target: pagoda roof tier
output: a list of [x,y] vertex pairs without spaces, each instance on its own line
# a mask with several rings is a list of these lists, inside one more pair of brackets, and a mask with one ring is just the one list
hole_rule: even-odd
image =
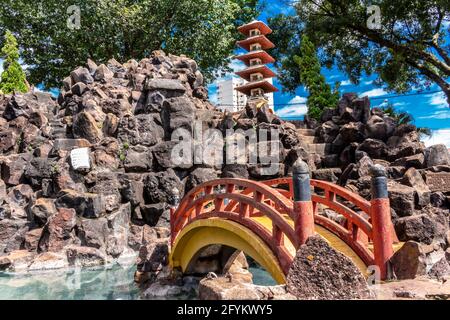
[[250,60],[252,59],[259,58],[263,64],[267,64],[274,63],[275,59],[269,55],[266,51],[260,50],[256,51],[254,51],[241,55],[235,56],[234,58],[244,62],[247,66],[250,66]]
[[262,35],[266,35],[272,33],[272,29],[266,25],[266,24],[261,21],[259,21],[255,20],[238,28],[238,31],[247,36],[249,35],[250,30],[256,29],[260,30],[260,31]]
[[259,43],[261,46],[262,50],[265,50],[270,49],[275,47],[275,46],[266,36],[262,35],[257,35],[259,36],[254,36],[237,42],[237,45],[244,49],[248,51],[250,51],[250,45],[254,44],[255,43]]
[[246,84],[242,86],[236,87],[238,88],[234,89],[248,96],[250,96],[251,92],[252,89],[256,89],[259,88],[263,89],[265,93],[269,93],[276,92],[279,90],[268,81],[266,80],[261,80],[263,81],[251,82]]
[[246,79],[244,80],[250,81],[251,75],[256,73],[260,73],[262,74],[264,78],[271,78],[276,76],[276,74],[269,68],[265,65],[255,65],[257,66],[252,66],[236,73],[240,77]]

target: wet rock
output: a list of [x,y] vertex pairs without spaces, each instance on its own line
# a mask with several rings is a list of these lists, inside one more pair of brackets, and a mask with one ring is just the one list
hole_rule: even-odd
[[67,268],[69,265],[67,259],[65,255],[61,253],[49,252],[45,252],[36,256],[33,261],[28,267],[28,271],[44,271],[60,269]]
[[90,267],[104,265],[107,259],[105,253],[95,248],[90,247],[86,247],[76,246],[71,245],[71,246],[66,247],[67,260],[70,266],[81,267]]
[[22,272],[27,270],[28,266],[32,261],[36,254],[32,252],[28,252],[27,250],[18,250],[9,253],[8,255],[0,257],[0,271],[17,272]]
[[110,214],[107,218],[108,222],[108,226],[111,231],[108,235],[106,239],[106,252],[115,258],[119,257],[122,253],[128,246],[128,237],[129,227],[131,215],[131,208],[129,203],[123,205],[115,212]]
[[73,243],[75,239],[74,230],[76,223],[76,213],[74,209],[58,208],[58,213],[50,217],[47,223],[44,227],[38,246],[38,251],[43,252],[57,252],[63,249],[67,245]]
[[301,299],[365,299],[370,298],[370,292],[364,277],[354,264],[346,257],[342,254],[336,251],[324,240],[319,236],[315,236],[309,238],[305,245],[302,245],[299,249],[287,276],[287,288],[290,293]]
[[168,253],[169,255],[168,240],[159,240],[145,245],[140,248],[138,257],[137,262],[137,270],[141,272],[149,272],[156,273],[161,271],[168,263]]
[[78,237],[80,238],[82,246],[92,247],[98,249],[106,249],[106,239],[109,233],[108,220],[104,217],[96,219],[82,219],[77,231]]

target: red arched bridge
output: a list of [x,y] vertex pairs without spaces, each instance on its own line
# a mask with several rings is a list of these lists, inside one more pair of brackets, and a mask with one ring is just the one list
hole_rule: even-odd
[[[368,266],[378,266],[383,280],[387,277],[389,272],[389,260],[393,253],[393,244],[396,239],[391,222],[389,201],[387,195],[386,178],[382,170],[374,170],[372,181],[372,198],[370,202],[360,196],[332,183],[309,179],[307,167],[300,165],[294,171],[294,177],[259,182],[242,179],[220,179],[207,182],[196,187],[183,198],[177,208],[171,212],[171,247],[170,262],[173,268],[178,268],[184,272],[197,254],[205,247],[215,244],[225,245],[242,251],[249,255],[264,267],[279,283],[283,283],[298,248],[305,243],[308,237],[317,233],[326,239],[333,247],[347,256],[365,273]],[[339,222],[323,214],[325,207],[346,218]]]

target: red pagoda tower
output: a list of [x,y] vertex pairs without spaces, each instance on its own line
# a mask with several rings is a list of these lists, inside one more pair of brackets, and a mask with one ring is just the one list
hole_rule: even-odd
[[243,70],[235,73],[240,77],[246,80],[247,83],[234,89],[248,96],[250,100],[257,99],[263,99],[267,101],[265,94],[279,91],[267,79],[277,76],[266,64],[272,63],[276,60],[265,51],[276,46],[265,36],[273,32],[265,23],[258,21],[254,21],[238,28],[238,31],[246,36],[245,40],[238,41],[237,45],[248,52],[235,58],[245,63],[247,67]]

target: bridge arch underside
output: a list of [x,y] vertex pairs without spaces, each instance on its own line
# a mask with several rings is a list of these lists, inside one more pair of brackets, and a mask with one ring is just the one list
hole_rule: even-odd
[[[256,234],[247,228],[233,221],[215,218],[196,220],[184,228],[177,237],[171,251],[170,262],[173,268],[179,268],[184,273],[188,272],[200,252],[211,245],[220,245],[243,252],[254,259],[258,263],[280,284],[286,283],[286,278],[278,260],[268,245]],[[232,250],[227,253],[231,260],[235,255]]]

